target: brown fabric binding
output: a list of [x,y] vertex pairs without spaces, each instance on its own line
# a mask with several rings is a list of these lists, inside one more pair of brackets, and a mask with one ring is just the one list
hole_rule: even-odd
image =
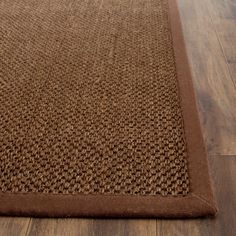
[[215,215],[217,211],[212,192],[207,163],[206,155],[199,122],[197,112],[190,72],[184,44],[183,35],[176,0],[169,0],[169,15],[171,24],[173,41],[181,99],[187,145],[191,193],[184,197],[139,196],[124,196],[84,195],[40,194],[0,193],[0,213],[6,215],[11,215],[49,217],[74,217],[78,216],[95,217],[196,217],[210,215]]

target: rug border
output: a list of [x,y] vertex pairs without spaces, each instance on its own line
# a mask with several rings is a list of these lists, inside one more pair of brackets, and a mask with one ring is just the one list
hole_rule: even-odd
[[124,217],[152,217],[173,218],[211,216],[216,215],[217,209],[212,190],[208,168],[207,158],[199,120],[197,110],[192,80],[185,47],[180,16],[176,0],[168,0],[169,8],[169,14],[176,64],[182,108],[188,155],[188,164],[191,190],[190,188],[190,194],[184,197],[139,196],[129,196],[115,195],[111,196],[105,195],[75,195],[22,193],[0,193],[0,214],[3,215],[49,217]]

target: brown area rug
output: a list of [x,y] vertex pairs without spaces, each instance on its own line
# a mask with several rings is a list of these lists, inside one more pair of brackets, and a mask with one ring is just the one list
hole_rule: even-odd
[[108,217],[194,217],[216,214],[216,208],[212,193],[203,141],[198,120],[191,77],[185,51],[179,16],[175,0],[29,0],[2,0],[0,10],[0,159],[0,213],[6,215],[63,217],[67,216]]

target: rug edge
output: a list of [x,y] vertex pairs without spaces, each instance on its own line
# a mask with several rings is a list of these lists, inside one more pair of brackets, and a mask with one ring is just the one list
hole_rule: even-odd
[[181,101],[181,105],[184,123],[184,127],[187,146],[188,160],[188,167],[190,180],[191,194],[205,202],[208,205],[215,209],[214,216],[218,211],[217,203],[214,196],[209,168],[207,155],[198,113],[197,106],[196,97],[193,82],[193,77],[190,68],[184,37],[180,13],[178,6],[177,0],[168,0],[169,10],[169,15],[171,30],[174,51],[176,63],[177,76]]
[[216,209],[195,195],[191,195],[184,197],[165,197],[147,196],[145,197],[131,196],[86,195],[70,195],[50,194],[50,195],[41,193],[33,194],[34,193],[29,194],[19,193],[15,194],[9,193],[0,194],[1,203],[0,206],[0,213],[7,216],[13,215],[18,216],[57,217],[85,217],[118,218],[158,218],[156,217],[165,218],[188,218],[208,216],[214,216],[216,212]]

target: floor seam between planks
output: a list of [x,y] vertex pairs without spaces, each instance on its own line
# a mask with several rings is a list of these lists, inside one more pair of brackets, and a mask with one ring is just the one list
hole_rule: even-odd
[[25,235],[26,236],[29,234],[31,226],[32,220],[32,218],[30,218],[29,221]]

